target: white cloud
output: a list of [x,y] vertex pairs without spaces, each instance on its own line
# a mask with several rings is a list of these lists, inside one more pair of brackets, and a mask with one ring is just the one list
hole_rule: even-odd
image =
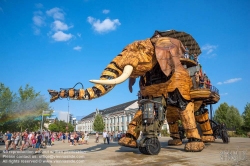
[[59,31],[55,33],[52,37],[55,41],[67,41],[73,37],[73,35],[71,34],[67,34],[61,31]]
[[111,10],[104,9],[103,12],[104,14],[108,14],[110,11]]
[[39,3],[35,4],[36,8],[43,8],[43,4]]
[[40,33],[40,29],[36,27],[33,27],[34,33],[35,35],[39,35]]
[[0,11],[3,12],[3,10],[0,6]]
[[237,82],[243,79],[241,78],[233,78],[228,80],[227,80],[223,82],[218,82],[217,84],[219,85],[232,83]]
[[77,33],[77,36],[80,37],[81,37],[81,33]]
[[32,19],[34,24],[36,24],[34,25],[41,27],[39,26],[45,25],[44,19],[45,21],[44,17],[43,17],[39,15],[34,15]]
[[52,29],[56,31],[63,30],[67,30],[72,27],[74,26],[70,26],[70,27],[66,24],[58,20],[57,20],[53,22],[52,25]]
[[72,49],[79,51],[83,48],[82,47],[78,46],[77,46]]
[[33,30],[35,35],[39,35],[40,33],[40,27],[44,26],[46,25],[45,21],[45,17],[42,11],[35,11],[33,15],[33,16],[32,20],[34,25],[33,26]]
[[98,32],[99,33],[107,32],[113,30],[114,30],[120,25],[122,24],[119,21],[119,19],[110,20],[109,18],[106,19],[101,22],[99,19],[95,19],[95,18],[89,16],[87,19],[88,22],[93,26],[94,30]]
[[225,84],[232,83],[236,82],[241,80],[241,78],[235,78],[231,79],[224,81]]
[[56,7],[54,8],[53,8],[49,10],[46,11],[46,13],[47,15],[53,17],[56,21],[56,19],[60,20],[64,20],[64,14],[62,10],[62,9]]
[[222,96],[228,95],[228,93],[221,93],[223,94],[219,94]]
[[202,46],[201,50],[205,52],[206,52],[207,55],[212,53],[213,51],[217,49],[218,46],[207,44],[203,46]]

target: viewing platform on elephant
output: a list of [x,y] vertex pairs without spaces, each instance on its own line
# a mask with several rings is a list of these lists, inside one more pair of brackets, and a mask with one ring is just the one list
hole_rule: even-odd
[[180,58],[180,60],[181,64],[185,66],[185,68],[189,68],[195,66],[196,66],[199,64],[193,60],[186,58]]
[[211,88],[195,88],[191,89],[190,93],[191,99],[196,100],[202,100],[207,104],[213,104],[217,103],[220,99],[219,91],[216,87],[212,86],[209,87]]

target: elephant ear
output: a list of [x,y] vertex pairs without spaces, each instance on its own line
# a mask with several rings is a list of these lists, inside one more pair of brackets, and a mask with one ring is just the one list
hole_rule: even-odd
[[156,58],[161,68],[161,69],[166,76],[169,76],[174,68],[173,62],[171,57],[171,53],[170,50],[175,48],[176,46],[175,44],[171,42],[170,38],[166,37],[162,37],[157,40],[155,44],[155,50]]
[[183,67],[180,61],[180,59],[183,54],[185,50],[183,45],[180,40],[174,39],[175,38],[164,37],[160,37],[155,43],[155,52],[157,60],[161,68],[161,69],[166,76],[168,76],[170,75],[172,71],[183,70]]
[[133,88],[131,87],[135,84],[136,78],[129,78],[129,90],[132,94]]

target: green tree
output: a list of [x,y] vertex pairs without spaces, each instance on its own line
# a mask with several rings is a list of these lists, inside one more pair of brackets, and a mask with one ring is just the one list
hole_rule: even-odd
[[[74,131],[74,126],[69,123],[64,122],[66,121],[61,121],[55,120],[55,122],[49,125],[49,130],[52,131],[57,132],[61,131],[62,132],[66,132],[66,131],[70,132]],[[65,128],[68,127],[68,129]]]
[[228,128],[233,128],[238,129],[243,125],[243,121],[242,117],[241,117],[238,109],[233,106],[230,106],[227,111],[226,114],[226,123],[225,123]]
[[93,124],[93,128],[95,131],[102,132],[104,130],[105,126],[102,116],[98,113],[97,113],[95,117],[95,119]]
[[244,127],[247,127],[245,128],[250,129],[250,103],[247,103],[245,107],[244,112],[243,111],[242,115],[244,122]]
[[36,97],[40,95],[40,92],[34,92],[36,91],[32,88],[34,87],[30,87],[29,84],[26,84],[25,88],[23,90],[23,87],[21,86],[18,91],[19,93],[19,94],[21,101],[26,101],[35,99]]
[[59,130],[58,125],[54,123],[53,123],[49,125],[49,130],[53,132],[58,132]]
[[238,109],[233,106],[228,106],[228,104],[226,103],[222,103],[215,112],[214,118],[216,122],[220,123],[224,123],[229,128],[235,128],[237,129],[241,127],[243,123],[243,120],[239,113]]
[[13,125],[14,119],[14,115],[12,107],[13,103],[15,102],[16,96],[11,90],[2,83],[0,83],[0,131],[2,131],[4,132],[9,129],[13,128],[11,127],[16,125]]
[[[18,91],[19,93],[19,98],[18,103],[16,107],[16,113],[22,114],[27,116],[20,116],[22,117],[18,118],[18,122],[17,125],[21,131],[27,128],[30,130],[34,131],[40,129],[41,122],[42,121],[36,118],[37,117],[42,116],[42,112],[45,111],[50,111],[52,115],[53,110],[49,108],[49,103],[45,101],[45,100],[40,94],[40,92],[36,92],[33,87],[29,86],[29,84],[26,84],[25,88],[24,88],[21,86]],[[47,116],[43,116],[43,122],[45,122]]]
[[226,125],[226,114],[229,107],[227,103],[223,102],[225,103],[220,104],[220,105],[215,112],[214,119],[216,122],[221,123],[225,123]]
[[45,100],[40,94],[40,92],[36,93],[34,89],[27,84],[24,88],[20,87],[18,91],[18,94],[13,94],[10,90],[10,89],[6,87],[1,82],[0,87],[0,131],[4,131],[8,130],[13,131],[22,131],[27,128],[34,131],[40,129],[41,119],[37,118],[42,115],[42,111],[44,110],[49,111],[52,113],[52,111],[49,106],[49,103],[45,101]]

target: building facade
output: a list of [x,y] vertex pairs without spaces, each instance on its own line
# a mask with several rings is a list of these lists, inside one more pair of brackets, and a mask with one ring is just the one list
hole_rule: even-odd
[[[133,100],[133,101],[128,102],[115,106],[103,110],[99,110],[97,109],[96,111],[81,119],[76,126],[76,131],[85,131],[89,133],[93,133],[95,132],[93,129],[93,124],[95,117],[96,114],[101,114],[103,118],[103,120],[105,124],[105,130],[108,131],[119,131],[126,132],[128,128],[129,123],[133,118],[135,114],[139,107],[138,106],[137,100]],[[163,126],[163,130],[164,129],[168,130],[169,129],[166,121]]]

